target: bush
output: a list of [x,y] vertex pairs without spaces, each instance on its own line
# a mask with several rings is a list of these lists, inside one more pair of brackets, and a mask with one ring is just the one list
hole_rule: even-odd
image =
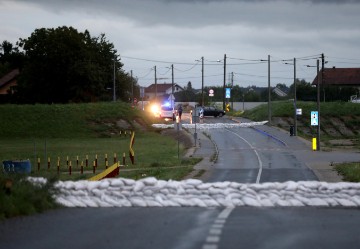
[[35,185],[27,180],[25,176],[17,175],[0,175],[0,220],[7,218],[18,216],[40,213],[46,210],[56,208],[60,206],[56,203],[54,197],[55,192],[54,183],[56,180],[56,178],[52,178],[48,179],[46,184],[42,185]]

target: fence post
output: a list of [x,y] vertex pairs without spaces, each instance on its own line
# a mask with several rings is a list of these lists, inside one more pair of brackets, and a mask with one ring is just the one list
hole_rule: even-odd
[[57,172],[59,175],[60,171],[60,157],[58,157],[57,166]]
[[114,155],[114,165],[117,161],[117,156],[115,152]]

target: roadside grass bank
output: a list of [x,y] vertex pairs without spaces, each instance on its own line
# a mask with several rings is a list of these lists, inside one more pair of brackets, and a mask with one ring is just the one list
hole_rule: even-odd
[[60,207],[55,201],[53,195],[57,191],[52,187],[56,178],[48,178],[48,182],[43,186],[37,186],[24,179],[26,178],[22,175],[0,175],[0,221],[4,219],[18,216],[22,216],[34,214],[43,212],[50,209],[54,209]]
[[[320,114],[321,130],[320,132],[322,145],[330,149],[339,147],[346,148],[360,149],[360,105],[358,104],[347,102],[327,102],[321,103]],[[271,103],[272,125],[273,125],[288,131],[290,126],[294,124],[294,107],[292,101],[277,101]],[[316,111],[317,107],[315,102],[309,102],[297,101],[297,109],[302,109],[302,115],[297,117],[297,127],[298,135],[309,140],[316,136],[317,130],[317,126],[311,126],[311,111]],[[245,111],[241,116],[256,121],[268,120],[268,105],[262,105],[250,110]]]
[[[344,150],[360,150],[360,104],[348,102],[328,102],[320,104],[320,125],[321,149],[325,151],[329,151],[337,149]],[[297,135],[302,137],[310,141],[317,133],[317,126],[311,126],[311,111],[317,111],[317,106],[316,102],[309,102],[297,101],[297,108],[302,109],[302,115],[297,117]],[[272,125],[276,126],[285,130],[289,131],[290,126],[294,124],[294,107],[292,101],[277,101],[271,103],[272,121]],[[359,163],[354,163],[340,164],[336,166],[337,172],[342,175],[345,181],[351,181],[360,182],[360,170]],[[268,120],[268,105],[262,105],[250,110],[245,111],[241,116],[256,121]]]
[[[40,176],[56,175],[58,170],[56,165],[60,164],[58,177],[62,180],[73,179],[84,179],[93,174],[93,163],[97,161],[96,174],[105,169],[107,160],[109,166],[113,165],[114,159],[123,164],[125,158],[124,168],[134,169],[141,168],[150,168],[180,166],[191,166],[196,163],[196,159],[188,160],[183,160],[183,156],[187,148],[183,142],[178,146],[177,137],[163,135],[161,131],[151,127],[152,123],[162,121],[145,112],[135,109],[125,103],[117,102],[115,103],[105,103],[37,105],[0,105],[0,111],[2,118],[0,125],[0,160],[13,160],[30,159],[32,167],[31,175]],[[145,174],[164,179],[169,179],[175,176],[181,180],[181,174],[175,174],[169,170],[169,176],[162,170],[158,171],[154,170]],[[135,153],[135,165],[131,164],[129,156],[130,132],[135,132],[135,142],[133,146]],[[83,164],[84,174],[79,175],[81,164]],[[139,175],[132,174],[128,177],[140,178]],[[70,162],[72,174],[68,174]],[[40,159],[40,167],[37,166]]]
[[348,163],[336,164],[335,167],[336,171],[342,176],[344,181],[353,182],[360,182],[360,162],[355,162],[357,163]]
[[[191,172],[194,165],[202,159],[196,158],[183,158],[189,145],[186,141],[186,135],[170,136],[165,132],[151,127],[152,123],[162,121],[145,112],[135,109],[125,103],[117,102],[115,103],[107,103],[35,105],[0,105],[0,163],[5,160],[30,160],[32,168],[30,175],[19,175],[6,173],[3,168],[0,172],[0,220],[6,218],[22,215],[27,215],[58,207],[52,198],[53,194],[52,183],[58,180],[74,180],[87,179],[94,176],[93,162],[97,160],[96,175],[106,168],[106,160],[109,167],[114,163],[114,156],[122,164],[119,177],[138,179],[151,176],[166,180],[170,179],[180,180]],[[42,187],[32,185],[23,179],[27,176],[40,176],[48,179],[49,184]],[[135,154],[135,164],[131,163],[129,156],[130,136],[131,132],[135,132],[135,140],[133,147]],[[81,163],[83,167],[83,174],[81,174]],[[40,158],[40,167],[37,166]],[[57,166],[59,160],[59,172]],[[69,169],[71,164],[71,175]],[[123,160],[125,154],[125,163]]]

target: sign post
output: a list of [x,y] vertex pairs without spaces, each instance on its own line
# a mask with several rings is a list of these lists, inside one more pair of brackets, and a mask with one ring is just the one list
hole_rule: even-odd
[[[318,111],[311,111],[311,126],[318,126],[319,124],[318,119],[319,121],[318,116]],[[312,140],[312,148],[315,152],[317,149],[317,140],[318,139],[314,138]]]

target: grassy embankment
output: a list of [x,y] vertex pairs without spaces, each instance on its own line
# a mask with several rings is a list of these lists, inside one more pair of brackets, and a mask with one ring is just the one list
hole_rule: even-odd
[[[321,107],[320,111],[321,117],[321,145],[323,150],[344,149],[360,150],[360,104],[356,104],[347,102],[330,102],[328,103],[321,103]],[[273,102],[271,106],[272,114],[272,124],[288,131],[289,126],[293,124],[293,118],[294,114],[293,103],[288,101],[281,102]],[[302,108],[302,116],[299,116],[297,121],[298,127],[298,135],[309,140],[316,136],[317,128],[310,125],[310,113],[317,110],[316,103],[312,102],[297,102],[297,108]],[[360,182],[360,162],[344,164],[336,165],[336,169],[343,177],[345,181]],[[268,106],[264,105],[245,112],[242,116],[255,121],[268,120]]]
[[[93,176],[93,162],[97,156],[98,163],[96,174],[105,169],[105,153],[108,157],[109,166],[113,164],[115,152],[118,160],[122,163],[123,152],[126,156],[125,162],[127,166],[120,169],[120,177],[137,179],[148,176],[153,176],[159,179],[181,179],[191,171],[193,165],[200,159],[182,159],[185,148],[180,145],[180,159],[178,159],[178,145],[175,139],[161,135],[159,131],[151,128],[150,124],[154,121],[151,116],[147,116],[144,112],[132,109],[129,105],[122,103],[97,103],[95,104],[42,105],[0,105],[0,164],[4,160],[30,159],[32,167],[31,176],[42,176],[52,179],[69,180],[86,179]],[[56,206],[47,193],[52,187],[40,188],[33,187],[29,192],[29,184],[21,180],[18,176],[6,174],[1,170],[0,177],[0,218],[23,214],[32,213]],[[134,145],[135,157],[135,165],[132,165],[128,156],[130,139],[130,131],[135,131],[135,141]],[[72,166],[71,176],[69,172],[69,167],[66,162],[67,157]],[[60,174],[57,173],[57,162],[60,158]],[[84,174],[80,174],[81,161],[84,165]],[[86,157],[88,155],[89,166],[85,167]],[[40,170],[38,170],[37,161],[40,157]],[[50,158],[50,168],[48,169],[48,158]],[[5,187],[12,185],[10,189]],[[79,165],[76,164],[78,158]]]

